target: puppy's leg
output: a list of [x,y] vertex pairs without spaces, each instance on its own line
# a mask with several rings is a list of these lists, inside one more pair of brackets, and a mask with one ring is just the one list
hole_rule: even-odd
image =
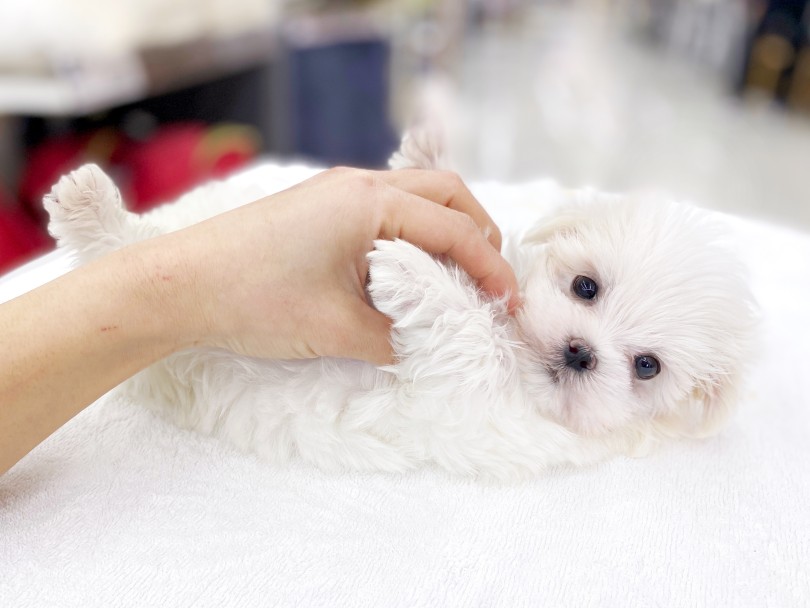
[[371,280],[369,289],[374,305],[393,320],[392,341],[398,361],[395,370],[401,381],[420,384],[435,395],[437,390],[457,391],[461,385],[488,392],[496,389],[515,368],[512,342],[509,336],[505,299],[492,299],[481,292],[468,275],[453,265],[445,265],[418,248],[403,241],[376,241],[375,250],[369,254]]
[[443,169],[447,164],[444,154],[441,134],[426,125],[409,130],[403,137],[399,150],[393,154],[389,161],[389,168],[394,169],[416,168],[421,169]]
[[[482,293],[468,276],[456,267],[445,265],[409,243],[380,241],[369,256],[371,280],[369,290],[375,306],[393,320],[392,339],[397,362],[388,369],[396,378],[384,417],[375,429],[379,436],[398,436],[416,460],[432,460],[448,470],[465,475],[487,473],[502,478],[516,478],[530,470],[518,448],[512,447],[513,438],[524,432],[527,409],[516,395],[519,382],[515,343],[511,338],[505,299],[493,299]],[[377,403],[373,409],[356,407],[348,414],[361,420],[380,415],[381,406]],[[521,448],[527,442],[514,440]]]
[[49,231],[57,240],[59,245],[73,250],[81,262],[85,262],[131,243],[158,235],[160,231],[139,216],[124,209],[120,193],[110,178],[95,164],[87,164],[60,179],[44,199],[44,205],[50,216]]

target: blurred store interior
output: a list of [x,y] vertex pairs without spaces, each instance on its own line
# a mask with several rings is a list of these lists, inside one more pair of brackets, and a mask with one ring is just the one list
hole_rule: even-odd
[[515,182],[550,177],[569,187],[587,185],[614,191],[653,190],[731,213],[810,230],[810,2],[804,0],[388,0],[4,0],[0,5],[0,273],[51,248],[39,200],[58,176],[89,160],[100,163],[115,177],[132,209],[144,210],[201,183],[262,160],[384,167],[404,128],[417,119],[441,125],[453,165],[465,179]]

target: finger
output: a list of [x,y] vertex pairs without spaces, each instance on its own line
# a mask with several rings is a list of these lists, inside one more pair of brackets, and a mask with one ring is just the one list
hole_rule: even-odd
[[517,279],[512,268],[500,254],[492,247],[468,215],[445,207],[433,204],[429,201],[401,190],[392,189],[387,192],[389,199],[383,207],[384,216],[380,228],[380,237],[387,239],[401,238],[418,246],[431,253],[447,255],[460,265],[486,291],[497,296],[509,295],[509,309],[513,310],[519,306]]
[[485,235],[488,241],[500,252],[502,241],[501,231],[483,207],[473,195],[458,175],[452,172],[414,169],[379,172],[378,177],[390,185],[451,209],[464,213],[471,217],[475,223]]
[[391,320],[383,314],[367,305],[364,301],[353,298],[348,298],[342,303],[346,318],[331,344],[326,345],[324,355],[329,356],[343,357],[366,361],[376,365],[388,365],[393,363],[393,352],[390,339]]

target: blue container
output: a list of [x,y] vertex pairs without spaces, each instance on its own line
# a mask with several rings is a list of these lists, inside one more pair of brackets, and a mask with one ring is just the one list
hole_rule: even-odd
[[398,138],[389,122],[389,69],[390,47],[384,40],[363,40],[290,50],[288,55],[291,99],[290,112],[290,141],[293,153],[330,166],[340,164],[370,168],[384,167],[390,155],[398,147]]

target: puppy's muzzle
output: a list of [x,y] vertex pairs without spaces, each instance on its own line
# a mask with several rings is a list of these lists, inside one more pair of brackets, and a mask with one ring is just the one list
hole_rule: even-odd
[[578,372],[582,372],[594,369],[596,362],[596,358],[588,344],[578,338],[573,338],[563,349],[563,353],[566,366]]

